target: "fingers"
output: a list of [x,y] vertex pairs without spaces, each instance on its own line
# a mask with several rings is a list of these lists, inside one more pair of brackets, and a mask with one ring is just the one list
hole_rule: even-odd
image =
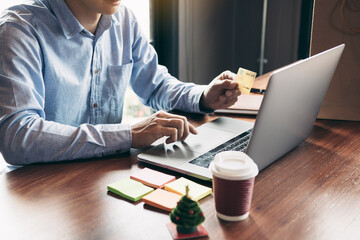
[[230,80],[226,79],[228,80],[220,80],[214,81],[213,86],[216,89],[237,89],[238,87],[238,83],[234,80]]
[[167,139],[166,143],[174,142],[178,140],[184,141],[188,136],[190,133],[194,134],[198,134],[194,126],[190,124],[184,116],[178,116],[180,115],[171,114],[163,111],[159,111],[156,116],[159,126],[163,127],[162,130],[165,135],[163,136],[171,136]]
[[241,93],[238,89],[239,88],[234,88],[236,89],[225,90],[221,96],[220,94],[219,100],[222,101],[228,100],[237,99],[238,96],[242,94]]
[[[193,125],[189,124],[189,127],[190,133],[195,134],[197,134],[198,133],[196,129]],[[182,140],[183,141],[186,139]]]
[[238,89],[233,89],[235,90],[227,90],[221,95],[220,95],[218,99],[220,107],[223,108],[225,108],[232,105],[238,100],[238,96],[242,94],[241,93]]
[[169,137],[166,139],[166,143],[171,143],[179,140],[183,141],[187,138],[190,133],[197,134],[195,127],[189,123],[185,117],[173,114],[168,113],[163,111],[159,111],[147,119],[144,120],[131,126],[132,141],[131,146],[137,148],[147,147],[160,138],[165,137]]
[[166,139],[166,143],[168,144],[174,142],[176,142],[178,138],[178,132],[176,128],[166,127],[161,127],[160,130],[163,136],[170,136]]
[[231,106],[236,103],[238,98],[237,97],[235,98],[228,98],[222,95],[222,96],[219,97],[219,101],[221,105],[221,108],[227,108],[227,107]]
[[217,78],[220,80],[226,80],[224,79],[234,80],[236,75],[236,74],[228,70],[226,71],[225,71],[218,76]]
[[208,87],[203,93],[200,100],[200,108],[205,110],[209,109],[213,110],[220,109],[228,107],[232,105],[236,102],[238,97],[241,93],[238,87],[238,83],[235,79],[236,75],[229,71],[225,71],[217,77],[210,83]]

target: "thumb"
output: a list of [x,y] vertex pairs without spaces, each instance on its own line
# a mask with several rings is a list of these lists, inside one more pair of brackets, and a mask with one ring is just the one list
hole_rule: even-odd
[[215,85],[218,89],[235,89],[238,85],[238,83],[236,81],[232,80],[222,80],[218,81]]

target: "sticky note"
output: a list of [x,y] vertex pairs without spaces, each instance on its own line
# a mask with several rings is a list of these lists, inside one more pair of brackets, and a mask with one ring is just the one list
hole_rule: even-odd
[[167,190],[184,196],[185,192],[186,185],[189,185],[189,195],[192,200],[197,201],[203,198],[212,193],[212,188],[207,187],[194,182],[185,178],[182,177],[178,179],[165,185],[165,190]]
[[135,202],[136,201],[140,200],[143,196],[153,191],[154,189],[134,180],[130,179],[123,179],[108,185],[107,187],[108,191]]
[[171,192],[161,189],[156,189],[156,190],[145,196],[142,199],[143,202],[149,205],[169,212],[177,206],[177,202],[180,201],[181,195]]
[[249,94],[255,79],[256,75],[256,73],[243,68],[239,68],[238,72],[235,78],[235,79],[238,83],[239,90],[240,90],[242,94]]
[[170,175],[154,170],[147,168],[145,168],[130,176],[130,178],[140,182],[146,185],[156,188],[163,188],[165,184],[175,180],[175,176]]

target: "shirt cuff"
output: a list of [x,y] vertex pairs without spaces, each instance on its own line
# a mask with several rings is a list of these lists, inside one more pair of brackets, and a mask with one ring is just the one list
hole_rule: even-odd
[[116,153],[129,151],[131,147],[132,141],[131,127],[130,124],[103,124],[102,127],[103,136],[105,141],[106,150],[107,154],[112,154]]
[[214,111],[210,109],[200,109],[200,100],[203,93],[206,89],[207,89],[208,85],[195,85],[192,90],[193,98],[192,107],[191,105],[192,112],[196,113],[200,113],[204,114],[213,113]]

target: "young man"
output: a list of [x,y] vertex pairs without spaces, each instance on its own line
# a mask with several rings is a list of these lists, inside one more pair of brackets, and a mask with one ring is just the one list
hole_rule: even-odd
[[[30,4],[15,6],[2,13],[0,20],[0,151],[8,163],[18,165],[33,163],[98,157],[147,146],[163,136],[167,136],[167,143],[185,139],[191,133],[196,135],[196,130],[184,117],[164,112],[174,109],[191,112],[205,113],[232,105],[240,93],[237,89],[237,84],[233,79],[233,73],[227,71],[218,76],[207,87],[181,82],[170,75],[165,67],[158,65],[156,53],[143,34],[133,14],[117,0],[37,0]],[[143,103],[159,111],[144,121],[133,125],[121,124],[124,95],[129,84]]]

